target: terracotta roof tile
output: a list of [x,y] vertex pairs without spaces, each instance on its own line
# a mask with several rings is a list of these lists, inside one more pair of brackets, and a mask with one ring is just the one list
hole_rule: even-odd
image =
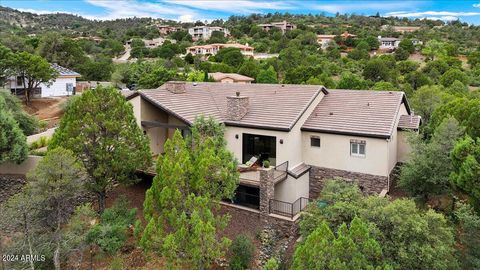
[[[191,124],[198,115],[212,116],[218,121],[223,122],[228,125],[237,126],[245,126],[288,131],[291,129],[318,94],[322,91],[323,87],[316,85],[300,85],[260,84],[241,84],[209,83],[205,82],[197,83],[186,82],[186,93],[178,94],[174,94],[165,89],[165,84],[156,89],[142,90],[140,92],[142,96],[164,110],[175,115],[186,123]],[[227,96],[234,96],[238,90],[242,96],[250,96],[250,110],[241,120],[237,121],[226,120],[226,114]]]
[[401,115],[399,120],[398,129],[411,129],[415,130],[419,129],[419,128],[421,121],[421,117],[417,115],[411,116],[413,115]]
[[400,105],[404,98],[404,92],[388,91],[348,90],[329,90],[329,94],[323,98],[301,128],[305,130],[323,132],[369,136],[386,138],[390,137],[393,131]]
[[216,72],[212,73],[208,73],[208,76],[213,78],[215,81],[219,81],[225,78],[230,78],[236,81],[253,81],[254,79],[250,77],[235,73],[229,73]]

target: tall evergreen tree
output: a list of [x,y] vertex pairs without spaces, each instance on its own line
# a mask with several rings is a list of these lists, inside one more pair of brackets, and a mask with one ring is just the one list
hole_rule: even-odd
[[97,87],[96,89],[86,91],[70,105],[53,137],[49,148],[55,148],[61,146],[74,152],[88,172],[87,188],[96,193],[98,198],[99,211],[103,212],[105,208],[105,199],[107,191],[111,188],[114,182],[129,184],[134,182],[135,178],[133,174],[137,169],[147,168],[151,163],[151,156],[148,141],[137,124],[133,112],[132,107],[119,92],[114,88]]
[[28,147],[26,142],[26,138],[13,116],[7,108],[7,104],[1,95],[0,98],[0,164],[7,162],[11,162],[20,163],[25,160],[28,154]]
[[217,232],[226,227],[228,220],[228,216],[220,216],[213,213],[218,206],[218,200],[232,197],[238,181],[237,163],[232,154],[226,150],[223,135],[223,127],[211,119],[197,119],[192,128],[192,137],[187,140],[183,139],[179,131],[175,132],[174,136],[165,143],[165,154],[160,157],[157,163],[157,175],[154,179],[152,186],[147,192],[144,204],[144,213],[147,224],[140,243],[149,250],[159,253],[167,259],[170,268],[179,268],[186,264],[196,269],[207,269],[215,259],[223,255],[230,242],[227,238],[218,239]]

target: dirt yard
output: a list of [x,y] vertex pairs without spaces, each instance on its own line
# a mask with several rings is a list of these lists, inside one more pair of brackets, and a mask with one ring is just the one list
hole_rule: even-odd
[[[222,205],[218,212],[222,214],[228,214],[232,217],[226,229],[219,233],[223,236],[233,240],[237,235],[244,234],[250,238],[256,247],[256,254],[253,260],[256,265],[259,256],[261,243],[257,236],[263,229],[262,225],[257,219],[253,219],[251,215],[247,212],[242,210],[236,210],[230,207]],[[119,256],[123,262],[124,270],[142,269],[140,270],[161,269],[165,269],[164,262],[161,257],[151,256],[147,259],[140,248],[136,244],[135,240],[132,235],[124,248],[120,251]],[[116,185],[108,194],[106,203],[108,207],[112,206],[115,200],[123,196],[127,198],[130,203],[129,207],[133,208],[137,208],[137,217],[145,223],[143,216],[143,205],[146,190],[150,187],[151,183],[148,179],[131,186]],[[105,270],[109,269],[113,258],[108,256],[94,257],[93,262],[93,269],[98,270]],[[90,255],[87,250],[84,254],[84,261],[82,265],[82,270],[90,269],[89,259]],[[222,266],[214,265],[210,270],[218,270],[229,269]],[[293,247],[289,247],[288,253],[291,253]],[[227,262],[226,257],[221,262]],[[251,268],[256,270],[256,267]]]
[[68,97],[59,97],[57,98],[48,98],[32,99],[28,106],[23,104],[25,111],[32,115],[36,116],[39,120],[43,120],[48,122],[47,128],[53,127],[59,123],[60,119],[63,115],[62,104],[68,100]]

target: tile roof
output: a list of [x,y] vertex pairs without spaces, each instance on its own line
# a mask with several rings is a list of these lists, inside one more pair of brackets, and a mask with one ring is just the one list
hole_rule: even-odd
[[[197,115],[213,116],[216,120],[231,126],[240,126],[267,129],[289,131],[303,114],[320,92],[325,91],[323,87],[316,85],[244,84],[210,83],[204,82],[196,83],[186,82],[186,92],[181,94],[174,94],[167,90],[165,84],[156,89],[145,90],[141,90],[140,94],[147,100],[184,121],[186,124],[191,124]],[[237,91],[241,92],[241,96],[246,96],[250,97],[250,110],[241,120],[237,121],[226,120],[226,114],[227,96],[234,96]]]
[[230,78],[236,81],[253,81],[254,79],[250,77],[235,73],[229,73],[216,72],[212,73],[208,73],[208,76],[213,78],[215,81],[219,81],[225,78]]
[[61,66],[55,63],[51,63],[53,64],[50,64],[52,68],[56,70],[59,74],[59,76],[74,76],[78,77],[82,76],[78,73],[67,68]]
[[418,130],[421,123],[421,117],[418,115],[401,115],[399,120],[398,129],[402,130],[403,129],[409,129]]
[[322,99],[309,117],[302,126],[302,130],[341,134],[347,134],[370,137],[389,138],[393,131],[401,103],[406,100],[403,92],[389,91],[348,90],[329,90],[329,94]]

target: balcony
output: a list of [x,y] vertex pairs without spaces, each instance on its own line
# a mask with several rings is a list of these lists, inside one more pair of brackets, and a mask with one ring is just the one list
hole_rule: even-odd
[[304,210],[308,203],[309,203],[309,199],[304,197],[301,197],[292,203],[282,201],[273,199],[270,199],[269,204],[269,213],[272,214],[278,215],[292,219],[297,215],[303,210]]
[[[259,186],[261,180],[260,176],[260,172],[261,168],[255,165],[250,167],[243,165],[239,165],[240,177],[240,183],[245,185],[252,186]],[[274,178],[273,183],[275,184],[287,179],[288,161],[287,161],[279,165],[274,168]]]

